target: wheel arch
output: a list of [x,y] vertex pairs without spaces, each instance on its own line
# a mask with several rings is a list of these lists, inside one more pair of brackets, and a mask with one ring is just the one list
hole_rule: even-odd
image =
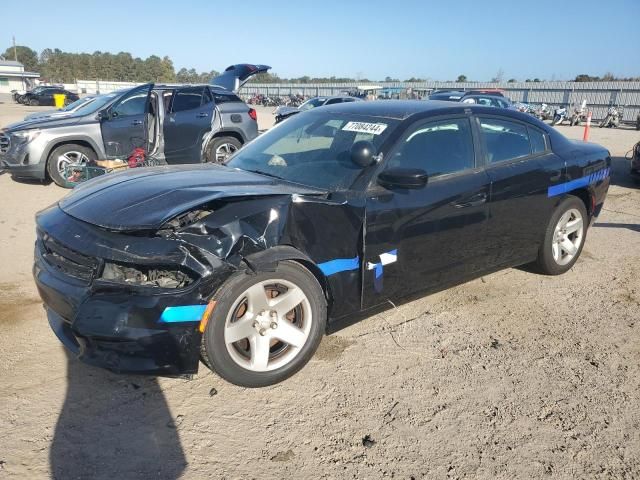
[[297,262],[310,272],[316,279],[320,285],[329,307],[332,301],[332,297],[329,285],[325,276],[317,265],[305,254],[293,246],[287,245],[278,245],[256,253],[251,254],[243,258],[244,262],[253,270],[265,270],[270,271],[274,270],[279,262],[288,260]]
[[582,188],[571,191],[566,196],[573,196],[579,198],[583,203],[587,212],[588,217],[590,218],[594,215],[595,203],[594,205],[595,195],[587,188]]

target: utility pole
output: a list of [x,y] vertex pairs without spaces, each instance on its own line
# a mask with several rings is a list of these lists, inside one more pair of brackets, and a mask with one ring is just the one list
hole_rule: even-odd
[[17,52],[15,37],[15,36],[12,37],[13,41],[14,56],[14,60],[17,62],[18,61]]

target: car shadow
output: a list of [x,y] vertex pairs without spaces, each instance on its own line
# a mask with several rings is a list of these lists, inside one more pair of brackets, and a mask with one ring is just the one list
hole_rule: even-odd
[[102,479],[135,478],[175,479],[181,476],[187,464],[177,430],[163,393],[156,379],[152,377],[118,375],[83,364],[66,351],[68,360],[67,387],[66,397],[56,425],[50,452],[50,462],[52,478],[61,479],[81,478]]
[[630,230],[636,232],[640,233],[640,224],[613,223],[605,223],[600,222],[592,224],[594,227],[603,228],[619,228],[623,229],[625,228]]
[[[20,178],[12,176],[11,175],[11,180],[17,183],[31,185],[39,185],[46,186],[53,182],[48,179],[44,180],[29,178]],[[1,172],[8,174],[11,172],[4,170]]]

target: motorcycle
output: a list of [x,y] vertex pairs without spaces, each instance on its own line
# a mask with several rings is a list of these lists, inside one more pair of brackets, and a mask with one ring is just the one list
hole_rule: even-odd
[[583,100],[582,104],[581,104],[580,108],[575,108],[570,120],[570,126],[579,125],[582,121],[586,121],[588,113],[586,106],[586,100]]
[[623,116],[623,106],[610,106],[608,110],[607,114],[602,122],[600,123],[599,128],[607,127],[608,128],[617,128],[619,125]]
[[560,107],[554,110],[554,116],[551,124],[552,126],[559,125],[560,125],[566,120],[567,116],[567,108],[565,107]]
[[543,121],[550,119],[553,117],[553,113],[551,109],[548,104],[544,103],[542,103],[535,111],[534,115],[539,119]]

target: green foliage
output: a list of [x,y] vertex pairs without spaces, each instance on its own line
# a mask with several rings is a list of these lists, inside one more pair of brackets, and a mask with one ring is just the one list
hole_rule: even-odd
[[458,76],[456,82],[458,82],[463,83],[468,81],[467,76],[463,74],[462,74]]
[[28,47],[24,46],[16,46],[15,51],[13,47],[7,48],[4,53],[1,54],[1,56],[8,60],[16,60],[16,52],[17,54],[17,61],[21,62],[24,66],[25,70],[30,72],[37,71],[38,65],[38,56],[37,52]]

